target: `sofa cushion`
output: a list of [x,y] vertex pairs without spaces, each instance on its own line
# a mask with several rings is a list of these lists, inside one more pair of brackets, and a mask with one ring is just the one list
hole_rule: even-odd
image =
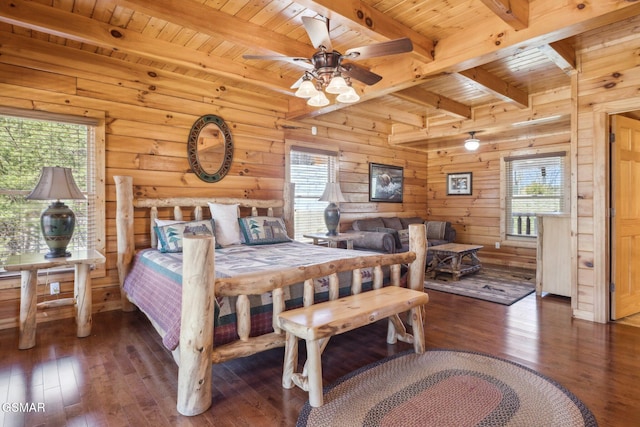
[[417,217],[411,217],[409,218],[400,218],[401,223],[402,225],[401,229],[408,229],[410,224],[420,224],[424,222],[423,218]]
[[377,228],[383,228],[385,227],[384,223],[381,218],[370,218],[355,220],[352,225],[352,228],[357,231],[376,231]]
[[398,217],[393,217],[389,218],[383,217],[382,220],[384,224],[384,227],[392,229],[397,230],[403,229],[402,223]]
[[445,234],[447,226],[447,222],[443,221],[425,221],[426,231],[426,236],[428,240],[441,240],[445,238]]
[[380,227],[375,230],[378,232],[383,232],[388,233],[392,235],[394,239],[396,249],[401,249],[402,247],[402,243],[397,229],[384,227]]

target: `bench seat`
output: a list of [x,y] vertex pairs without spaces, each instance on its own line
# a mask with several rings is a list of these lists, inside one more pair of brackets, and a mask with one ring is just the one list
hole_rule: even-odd
[[[389,318],[389,331],[386,342],[393,344],[398,340],[414,344],[415,353],[424,353],[425,344],[422,307],[429,301],[428,293],[394,286],[389,286],[301,308],[285,311],[279,314],[279,325],[286,333],[285,358],[283,372],[283,387],[292,388],[294,384],[309,392],[310,405],[314,407],[323,406],[322,385],[321,355],[330,337],[361,327],[385,318]],[[297,349],[299,337],[306,340],[308,359],[302,373],[294,373],[298,358]],[[412,335],[407,333],[403,323],[398,315],[407,311],[411,312]]]

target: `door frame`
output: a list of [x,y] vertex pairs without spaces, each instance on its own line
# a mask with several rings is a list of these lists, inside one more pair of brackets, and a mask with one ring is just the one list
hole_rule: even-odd
[[594,273],[594,285],[596,289],[594,295],[594,321],[604,323],[611,321],[611,295],[609,291],[609,285],[612,281],[611,274],[611,255],[610,246],[611,242],[610,205],[611,187],[610,152],[609,139],[611,116],[640,109],[640,99],[635,97],[626,99],[600,103],[593,106],[593,153],[594,157],[593,175],[594,183],[601,179],[606,185],[594,185],[593,192],[593,217],[594,261],[593,265]]

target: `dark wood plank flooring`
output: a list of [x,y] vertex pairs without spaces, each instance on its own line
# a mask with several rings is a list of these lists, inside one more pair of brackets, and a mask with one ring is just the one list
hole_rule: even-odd
[[[307,395],[299,389],[286,390],[281,387],[283,349],[277,349],[254,356],[214,366],[214,404],[206,414],[192,418],[180,416],[176,410],[177,368],[147,320],[139,313],[108,312],[94,315],[91,337],[77,339],[72,319],[40,324],[37,333],[37,346],[29,350],[17,350],[17,329],[0,331],[0,403],[44,403],[44,412],[17,413],[0,410],[0,425],[9,426],[293,426]],[[640,328],[618,324],[599,324],[571,319],[569,300],[552,296],[538,298],[532,295],[509,307],[452,295],[430,291],[431,300],[427,312],[427,348],[461,349],[487,353],[520,363],[558,381],[584,401],[593,412],[601,426],[640,426]],[[386,345],[386,324],[379,323],[333,338],[323,357],[324,381],[328,384],[353,370],[384,357],[411,348],[406,344]]]

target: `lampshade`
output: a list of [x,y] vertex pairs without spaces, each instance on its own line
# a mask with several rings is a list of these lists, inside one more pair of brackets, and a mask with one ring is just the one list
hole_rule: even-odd
[[472,151],[478,149],[480,143],[479,139],[475,138],[475,131],[471,131],[473,132],[469,132],[470,136],[469,138],[465,140],[464,146],[467,150]]
[[353,87],[348,87],[348,90],[340,94],[336,99],[338,102],[345,103],[353,103],[359,101],[360,99],[359,95],[358,95]]
[[316,107],[320,107],[328,105],[330,102],[328,98],[326,96],[323,91],[317,91],[317,94],[311,97],[307,102],[308,105]]
[[66,249],[72,237],[75,225],[75,216],[72,210],[59,199],[84,199],[85,197],[77,186],[73,177],[71,169],[59,167],[44,167],[35,189],[25,198],[29,200],[55,200],[41,215],[41,229],[46,243],[50,250],[44,257],[49,258],[67,257],[71,255]]
[[295,97],[306,98],[310,98],[318,94],[318,91],[310,80],[303,80],[303,81],[298,89],[295,93]]
[[325,189],[319,201],[326,201],[330,202],[324,212],[324,216],[325,224],[328,230],[327,235],[332,236],[338,235],[337,229],[339,224],[340,216],[340,212],[336,202],[344,202],[346,201],[340,189],[339,183],[333,182],[327,182]]
[[348,91],[350,87],[347,84],[345,80],[341,75],[338,74],[333,76],[329,84],[325,90],[327,93],[336,94],[340,94]]
[[73,199],[84,199],[85,197],[77,186],[74,179],[70,168],[56,167],[43,167],[38,183],[31,193],[25,198],[28,200],[50,200]]
[[336,202],[344,202],[346,201],[341,191],[339,183],[333,182],[327,182],[325,189],[322,195],[319,199],[319,201],[326,201],[335,203]]

